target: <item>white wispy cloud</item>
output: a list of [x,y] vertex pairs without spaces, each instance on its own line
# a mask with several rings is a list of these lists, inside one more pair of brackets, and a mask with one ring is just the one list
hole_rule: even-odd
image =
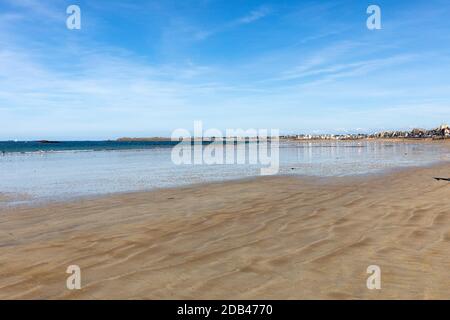
[[218,27],[207,30],[202,30],[195,33],[195,39],[200,40],[204,40],[216,34],[230,30],[239,26],[253,23],[269,15],[272,11],[268,6],[262,6],[250,12],[246,15],[224,24]]
[[66,7],[61,0],[56,0],[51,2],[36,0],[6,0],[12,7],[16,7],[26,13],[28,18],[37,18],[43,20],[59,20],[61,21],[66,19],[65,12]]
[[391,66],[396,66],[411,61],[416,56],[408,54],[402,54],[376,59],[369,59],[355,62],[332,64],[315,68],[305,68],[302,70],[298,70],[284,72],[280,77],[275,79],[279,81],[288,80],[298,80],[306,78],[314,78],[313,83],[317,84],[318,82],[322,83],[347,77],[354,77],[359,76],[381,69]]
[[250,12],[249,14],[245,16],[240,18],[235,22],[233,24],[237,25],[240,24],[246,24],[254,22],[260,19],[266,17],[269,13],[270,15],[271,11],[268,7],[264,6]]

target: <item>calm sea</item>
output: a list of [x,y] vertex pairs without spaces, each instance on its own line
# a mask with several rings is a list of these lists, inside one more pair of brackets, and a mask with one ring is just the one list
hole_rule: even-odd
[[165,147],[171,147],[177,144],[177,142],[167,141],[65,141],[53,143],[45,143],[34,141],[0,141],[0,153],[20,153],[43,152],[74,151],[97,151],[120,150],[134,150],[149,149]]
[[[23,204],[35,202],[71,199],[76,197],[93,196],[121,192],[129,192],[184,185],[201,182],[220,181],[260,175],[260,165],[241,164],[227,165],[175,165],[171,159],[171,151],[176,142],[164,141],[137,142],[97,141],[70,141],[58,143],[21,142],[0,142],[0,206]],[[335,142],[284,142],[280,143],[280,175],[338,176],[368,174],[398,167],[425,165],[437,162],[450,160],[449,148],[446,144],[436,143],[396,143],[379,141]]]

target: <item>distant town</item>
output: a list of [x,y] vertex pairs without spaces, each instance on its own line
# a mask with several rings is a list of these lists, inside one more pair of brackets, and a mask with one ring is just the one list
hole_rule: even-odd
[[364,133],[346,134],[325,134],[315,135],[305,134],[280,136],[281,139],[311,140],[346,140],[369,139],[432,139],[437,140],[450,138],[450,125],[444,124],[432,130],[416,128],[409,131],[384,131],[371,134]]
[[[436,128],[431,130],[416,128],[409,131],[384,131],[370,134],[366,133],[333,134],[304,134],[280,135],[279,138],[285,140],[348,140],[371,139],[430,139],[435,140],[450,139],[450,125],[444,124]],[[166,141],[171,140],[170,138],[162,137],[136,138],[124,137],[116,140],[119,141]],[[236,140],[257,140],[259,137],[221,137],[221,139],[227,140],[231,139]],[[219,137],[205,137],[201,138],[194,138],[194,140],[212,141],[217,139]]]

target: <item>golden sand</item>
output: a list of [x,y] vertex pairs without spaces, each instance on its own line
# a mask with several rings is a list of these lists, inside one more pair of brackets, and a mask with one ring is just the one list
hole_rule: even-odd
[[[0,213],[0,298],[37,298],[66,299],[70,298],[219,299],[379,299],[383,298],[450,299],[450,181],[435,181],[433,177],[450,178],[449,163],[427,168],[410,169],[377,176],[345,178],[266,177],[234,182],[218,183],[142,193],[125,194],[42,206],[4,209]],[[70,291],[66,287],[66,268],[73,263],[81,267],[82,289]],[[369,290],[366,286],[368,265],[379,265],[382,273],[382,290]]]

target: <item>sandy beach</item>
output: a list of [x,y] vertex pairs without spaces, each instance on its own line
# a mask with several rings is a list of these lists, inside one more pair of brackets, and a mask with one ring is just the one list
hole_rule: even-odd
[[[0,216],[0,298],[55,299],[264,299],[450,299],[450,182],[438,181],[432,177],[450,178],[450,164],[446,163],[431,167],[406,169],[380,175],[338,178],[268,177],[147,192],[115,195],[95,199],[49,204],[44,206],[1,209]],[[82,289],[70,291],[66,287],[66,268],[73,264],[81,267]],[[368,265],[379,265],[382,273],[382,290],[368,290],[366,285]]]

